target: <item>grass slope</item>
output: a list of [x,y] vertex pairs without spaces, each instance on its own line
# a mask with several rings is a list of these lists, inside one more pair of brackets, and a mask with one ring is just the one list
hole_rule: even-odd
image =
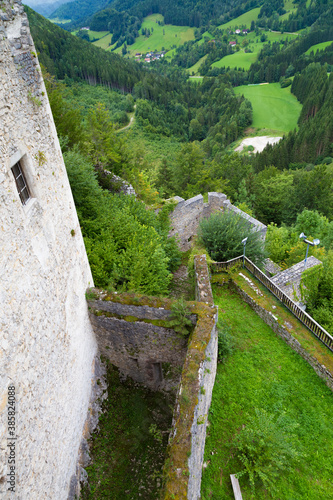
[[253,62],[255,62],[259,53],[262,49],[265,43],[279,41],[281,42],[287,39],[293,38],[297,35],[268,32],[264,32],[267,37],[267,42],[260,42],[260,36],[256,36],[255,32],[252,32],[245,36],[241,36],[233,35],[231,40],[235,40],[241,47],[243,41],[246,39],[249,43],[248,47],[252,52],[245,53],[243,48],[236,52],[227,56],[212,64],[213,67],[218,67],[243,68],[244,70],[248,70]]
[[[333,444],[333,428],[331,424],[331,418],[333,411],[333,394],[308,364],[271,330],[237,294],[233,293],[225,287],[221,288],[215,287],[214,292],[215,303],[219,306],[219,314],[231,328],[235,343],[235,350],[225,363],[218,366],[209,419],[210,424],[206,441],[205,454],[206,467],[203,472],[201,495],[203,500],[222,500],[234,498],[229,475],[240,471],[243,467],[235,455],[232,440],[253,415],[255,408],[266,410],[277,417],[283,413],[289,422],[300,425],[294,432],[296,445],[303,455],[299,463],[292,465],[292,470],[279,476],[276,483],[277,489],[273,498],[288,500],[333,500],[333,456],[331,452]],[[247,478],[244,476],[239,479],[244,500],[251,499]],[[272,498],[267,491],[258,485],[255,496],[256,500]]]
[[324,42],[316,44],[310,47],[305,53],[305,54],[309,54],[313,51],[315,55],[318,51],[321,51],[325,49],[325,48],[329,46],[333,43],[332,41],[327,41],[329,42]]
[[273,84],[255,85],[241,86],[234,89],[236,94],[244,95],[251,102],[253,109],[253,119],[252,126],[260,129],[262,128],[271,129],[285,133],[297,127],[297,122],[302,106],[293,94],[291,94],[290,87],[286,88],[281,88],[279,83],[271,83]]
[[191,67],[186,70],[186,71],[190,73],[190,75],[199,73],[198,72],[199,68],[204,61],[205,61],[208,56],[208,54],[207,54],[201,58]]
[[[167,50],[174,46],[179,46],[190,40],[194,40],[194,28],[183,26],[165,25],[163,26],[158,24],[158,21],[163,22],[165,18],[159,14],[154,14],[144,18],[141,29],[153,29],[153,32],[149,38],[140,34],[133,45],[128,46],[128,55],[133,56],[137,53],[145,53],[152,50],[161,51],[163,47],[166,51]],[[116,53],[121,52],[121,47],[115,50]]]
[[243,26],[243,24],[246,28],[250,28],[251,24],[252,21],[256,21],[258,19],[259,11],[260,13],[260,8],[255,8],[243,14],[238,17],[233,19],[233,20],[219,26],[217,27],[220,29],[231,29],[236,27],[237,26]]

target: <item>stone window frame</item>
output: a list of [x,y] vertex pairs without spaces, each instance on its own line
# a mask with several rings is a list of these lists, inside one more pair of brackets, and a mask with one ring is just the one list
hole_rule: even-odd
[[[12,184],[15,185],[15,191],[17,198],[20,202],[22,209],[27,216],[29,214],[31,209],[37,200],[37,196],[38,192],[36,180],[36,174],[33,162],[25,146],[21,144],[15,154],[9,159],[7,175],[9,175],[12,181]],[[29,199],[28,197],[23,204],[19,191],[13,170],[12,168],[19,163],[22,172],[27,186],[29,191]]]
[[14,164],[11,168],[12,173],[14,177],[19,197],[23,206],[27,205],[27,204],[32,197],[31,196],[30,189],[27,182],[22,165],[20,160]]

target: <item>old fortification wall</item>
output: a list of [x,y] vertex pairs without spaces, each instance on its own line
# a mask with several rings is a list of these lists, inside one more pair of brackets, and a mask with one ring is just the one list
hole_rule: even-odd
[[110,360],[113,365],[117,366],[123,376],[128,376],[151,389],[177,394],[166,462],[164,471],[166,484],[164,498],[187,498],[194,500],[200,498],[200,489],[208,414],[215,379],[217,363],[217,333],[216,329],[217,311],[214,305],[207,264],[205,256],[196,256],[195,261],[196,291],[197,302],[187,302],[192,314],[189,316],[195,329],[188,339],[174,331],[169,323],[172,318],[172,300],[149,297],[141,297],[131,294],[109,293],[92,288],[88,294],[89,311],[101,354]]
[[217,366],[217,332],[216,328],[217,316],[217,311],[212,298],[207,264],[204,256],[196,256],[195,261],[197,299],[202,300],[193,306],[192,312],[196,313],[198,318],[196,327],[190,338],[183,369],[173,417],[173,426],[170,435],[167,459],[164,470],[165,482],[164,499],[169,500],[176,498],[185,498],[196,500],[200,498],[200,491],[208,413],[211,401]]
[[[1,2],[0,21],[0,274],[0,449],[0,498],[45,499],[67,499],[69,490],[75,493],[77,460],[83,433],[89,433],[89,425],[84,428],[90,403],[92,382],[96,366],[94,362],[97,346],[89,319],[85,297],[85,289],[93,283],[73,200],[34,46],[29,31],[28,22],[20,0]],[[15,436],[8,435],[8,386],[15,386]],[[19,161],[30,193],[21,194],[21,201],[12,169]],[[7,445],[10,436],[13,440],[12,450],[15,454],[15,462],[8,463],[10,449]],[[15,484],[15,492],[7,491],[10,485]]]
[[171,228],[170,236],[176,235],[179,239],[180,247],[182,251],[187,251],[191,246],[191,240],[197,233],[200,220],[208,217],[217,210],[228,211],[238,214],[249,222],[254,231],[260,231],[263,239],[265,239],[267,228],[264,224],[245,213],[231,203],[225,194],[221,193],[210,192],[208,195],[208,203],[204,203],[203,196],[200,194],[188,200],[178,197],[173,198],[177,203],[174,210],[170,215],[172,230]]
[[[158,299],[158,306],[155,299],[149,299],[133,297],[128,294],[109,294],[96,290],[92,290],[96,295],[96,299],[88,301],[91,321],[93,325],[97,340],[100,353],[108,359],[113,365],[118,367],[122,376],[129,377],[153,390],[158,390],[166,392],[177,392],[181,373],[186,353],[188,340],[175,332],[169,324],[171,320],[171,301],[167,299]],[[195,326],[196,316],[192,315],[191,320]]]

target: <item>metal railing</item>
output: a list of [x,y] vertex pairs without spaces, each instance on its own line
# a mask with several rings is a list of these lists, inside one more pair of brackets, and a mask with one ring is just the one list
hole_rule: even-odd
[[[324,344],[333,352],[333,337],[319,324],[307,313],[292,300],[277,286],[249,259],[245,256],[244,261],[244,267],[254,276],[279,300],[289,309],[296,318],[300,321]],[[243,264],[243,256],[240,256],[225,262],[215,262],[210,264],[210,267],[213,273],[216,273],[227,270],[238,264]]]

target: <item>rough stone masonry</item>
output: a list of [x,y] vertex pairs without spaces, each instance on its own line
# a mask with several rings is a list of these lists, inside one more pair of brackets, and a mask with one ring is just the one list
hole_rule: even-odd
[[[30,35],[27,17],[20,0],[1,1],[0,18],[0,304],[0,498],[30,499],[66,499],[71,485],[74,493],[78,453],[89,407],[95,367],[96,343],[89,319],[84,290],[93,283],[73,200],[33,42]],[[9,387],[15,387],[15,435],[17,439],[15,462],[9,465],[8,428],[9,403],[13,396]],[[10,471],[15,478],[15,491],[8,490],[7,475]]]

